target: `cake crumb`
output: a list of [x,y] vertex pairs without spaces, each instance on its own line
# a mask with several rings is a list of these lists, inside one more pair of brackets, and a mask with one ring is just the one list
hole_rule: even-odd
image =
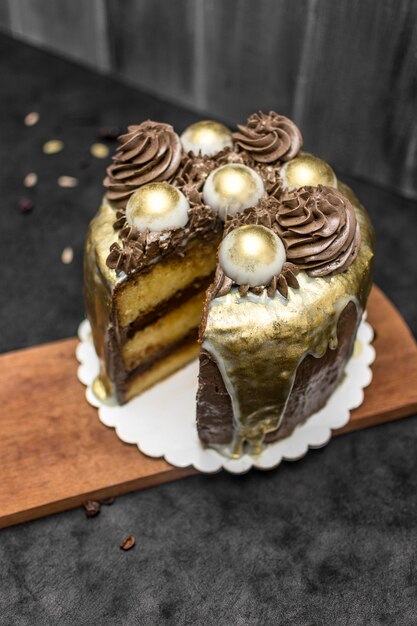
[[43,148],[43,152],[48,155],[55,154],[59,152],[63,149],[64,145],[62,141],[57,139],[53,139],[48,141],[44,143]]
[[93,156],[97,158],[104,158],[108,157],[109,153],[109,148],[105,145],[101,143],[95,143],[91,145],[90,151]]
[[91,500],[87,500],[83,505],[87,518],[91,518],[97,516],[100,512],[100,503],[97,501]]
[[132,549],[135,545],[136,541],[135,537],[132,534],[124,539],[123,540],[120,544],[120,548],[125,551]]
[[70,264],[73,260],[73,256],[74,256],[72,247],[67,246],[62,252],[61,257],[62,263],[66,264]]
[[38,181],[38,177],[36,173],[31,172],[26,175],[23,182],[24,186],[28,188],[33,188],[31,187],[37,186],[36,185]]
[[36,125],[38,122],[40,117],[38,112],[30,112],[25,116],[24,120],[24,124],[29,127],[32,126]]
[[58,184],[60,187],[67,188],[73,188],[77,186],[78,184],[78,179],[74,177],[70,176],[60,176],[58,179]]

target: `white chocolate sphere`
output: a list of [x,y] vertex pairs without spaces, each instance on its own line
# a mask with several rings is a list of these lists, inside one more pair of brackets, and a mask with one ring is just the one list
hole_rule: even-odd
[[219,152],[225,148],[233,146],[232,134],[230,130],[222,124],[211,120],[202,120],[191,125],[185,129],[180,138],[183,148],[187,152],[191,151],[196,155],[200,154],[210,156]]
[[280,238],[271,230],[261,225],[244,225],[228,233],[222,242],[219,249],[219,262],[226,275],[239,285],[247,284],[251,287],[255,287],[268,284],[275,275],[279,275],[286,260],[285,248]]
[[211,172],[206,181],[203,190],[203,198],[205,203],[218,213],[221,219],[225,220],[227,216],[233,216],[249,207],[257,205],[259,201],[265,193],[263,181],[257,172],[246,165],[240,164],[228,164],[220,167]]
[[143,186],[133,193],[129,199],[126,208],[126,219],[129,224],[136,227],[141,233],[147,230],[155,232],[167,229],[184,227],[188,220],[188,214],[189,204],[183,193],[175,187],[165,182],[153,182]]
[[305,186],[315,186],[320,185],[337,188],[337,179],[333,170],[329,164],[321,159],[308,153],[301,153],[293,159],[284,164],[279,172],[284,184],[284,187],[290,190],[296,189]]

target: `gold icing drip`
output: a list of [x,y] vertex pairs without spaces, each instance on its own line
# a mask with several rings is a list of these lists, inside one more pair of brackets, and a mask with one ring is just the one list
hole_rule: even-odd
[[[337,349],[337,323],[341,313],[349,301],[354,301],[358,309],[358,320],[365,307],[372,280],[373,230],[366,212],[361,208],[355,208],[362,235],[362,243],[358,256],[348,270],[340,274],[323,278],[311,278],[303,271],[297,276],[300,286],[298,290],[289,289],[287,301],[278,294],[273,298],[268,297],[265,290],[260,296],[250,293],[242,297],[236,288],[226,295],[210,301],[208,319],[202,346],[211,353],[217,362],[232,401],[234,417],[235,438],[232,447],[232,456],[237,457],[242,454],[244,443],[248,443],[255,454],[261,451],[265,434],[274,431],[279,427],[294,380],[297,368],[302,359],[309,353],[319,358],[329,349]],[[350,190],[341,184],[339,188],[358,207],[359,203]]]
[[103,375],[99,374],[93,382],[92,386],[92,390],[95,395],[100,401],[104,401],[111,396],[111,391],[106,384],[106,379]]
[[[100,397],[105,393],[105,398],[112,394],[112,386],[104,367],[105,355],[106,337],[112,310],[112,295],[116,282],[116,273],[107,267],[106,262],[110,245],[118,239],[118,234],[114,231],[113,224],[115,220],[115,211],[105,200],[96,217],[91,221],[85,245],[84,262],[84,298],[87,315],[91,325],[94,345],[100,360],[100,373],[96,381],[100,381]],[[96,389],[99,389],[99,383],[95,382]]]

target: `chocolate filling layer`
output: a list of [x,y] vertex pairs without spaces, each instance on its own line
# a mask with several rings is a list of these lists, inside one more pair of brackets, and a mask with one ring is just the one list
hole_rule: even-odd
[[168,345],[153,353],[151,357],[143,362],[128,373],[126,377],[126,383],[130,382],[132,378],[147,370],[158,361],[169,356],[178,349],[197,342],[198,332],[198,326],[189,331],[186,335],[177,341]]
[[139,317],[127,327],[120,329],[120,341],[123,345],[127,340],[132,338],[136,332],[155,322],[162,317],[169,313],[173,310],[178,308],[193,296],[202,291],[207,289],[213,280],[213,273],[205,277],[198,278],[186,288],[178,291],[168,300],[158,303],[155,307],[145,314]]

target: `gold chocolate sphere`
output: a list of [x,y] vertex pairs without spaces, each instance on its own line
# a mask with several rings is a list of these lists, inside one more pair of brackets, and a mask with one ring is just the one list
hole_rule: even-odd
[[210,173],[205,183],[203,191],[203,195],[205,203],[218,212],[221,218],[225,219],[227,215],[233,215],[251,206],[256,206],[260,199],[264,194],[264,186],[261,178],[256,171],[243,164],[228,164],[218,168]]
[[326,186],[333,187],[337,187],[337,179],[334,172],[328,163],[319,158],[307,153],[302,153],[284,165],[281,170],[280,174],[284,181],[285,186],[290,189],[299,188],[305,186],[316,186],[320,184]]
[[186,152],[192,151],[195,154],[201,153],[203,155],[212,155],[224,149],[233,145],[232,134],[228,128],[222,124],[211,120],[202,120],[191,125],[185,129],[181,136],[181,140],[183,147]]
[[188,213],[189,205],[187,200],[183,193],[175,187],[165,182],[152,182],[141,187],[135,192],[130,197],[126,207],[126,218],[128,223],[135,226],[141,233],[146,230],[155,231],[161,231],[167,229],[184,227],[188,220]]
[[268,284],[274,276],[279,274],[286,259],[285,248],[280,238],[271,230],[261,225],[244,225],[228,233],[222,242],[219,251],[219,258],[220,264],[226,275],[240,285],[248,284],[252,287]]

